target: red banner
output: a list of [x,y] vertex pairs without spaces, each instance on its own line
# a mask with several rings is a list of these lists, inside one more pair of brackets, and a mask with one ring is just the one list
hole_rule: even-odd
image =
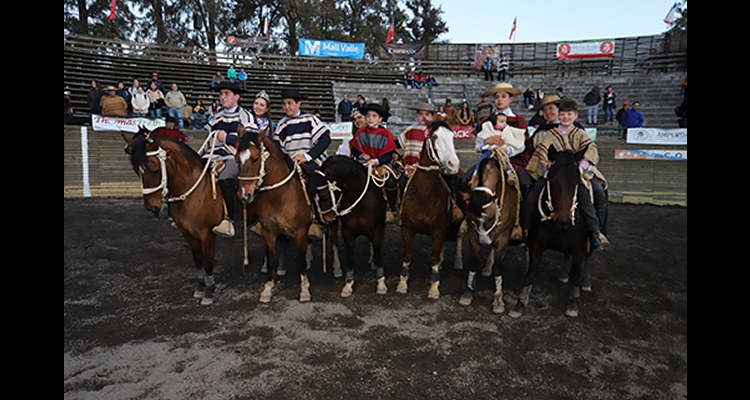
[[467,140],[474,139],[473,133],[473,126],[467,126],[455,125],[450,127],[454,133],[454,140]]

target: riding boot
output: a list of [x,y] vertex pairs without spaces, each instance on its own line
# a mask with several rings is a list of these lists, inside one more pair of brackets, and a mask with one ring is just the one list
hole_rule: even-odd
[[393,224],[397,223],[398,217],[398,191],[397,182],[395,178],[391,177],[386,181],[385,187],[386,197],[387,197],[388,209],[386,212],[386,224]]
[[606,229],[608,217],[608,201],[605,194],[603,186],[599,180],[593,177],[590,181],[593,191],[593,201],[597,216],[600,222],[599,229],[603,235],[607,235],[607,229]]
[[215,234],[228,237],[233,237],[235,233],[235,225],[234,223],[236,214],[237,196],[237,187],[238,181],[235,179],[226,179],[217,181],[224,197],[227,213],[227,218],[223,219],[220,224],[213,228],[212,230]]

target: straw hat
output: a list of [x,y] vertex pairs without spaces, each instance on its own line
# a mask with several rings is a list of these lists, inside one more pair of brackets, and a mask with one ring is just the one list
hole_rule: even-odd
[[521,95],[522,93],[521,89],[514,88],[511,84],[503,82],[496,84],[493,88],[489,89],[483,93],[483,95],[492,96],[496,93],[501,92],[506,92],[513,96]]
[[537,111],[541,109],[550,104],[559,104],[564,100],[560,98],[555,94],[556,95],[548,95],[543,98],[540,103],[531,109],[533,111]]
[[433,104],[425,102],[421,102],[415,107],[410,107],[410,109],[418,111],[427,111],[433,113],[435,112],[435,108]]

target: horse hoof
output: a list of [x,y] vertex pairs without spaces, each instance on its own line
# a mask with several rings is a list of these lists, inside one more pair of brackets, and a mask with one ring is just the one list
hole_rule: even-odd
[[509,316],[515,319],[519,318],[523,315],[524,307],[524,306],[519,304],[514,307],[514,309],[509,312]]
[[333,274],[334,278],[341,278],[343,275],[343,271],[340,269],[335,269],[334,267]]
[[266,296],[265,295],[261,295],[259,301],[262,303],[266,304],[270,302],[271,298],[271,296],[270,295]]
[[473,297],[471,293],[470,292],[466,292],[460,297],[459,304],[464,306],[468,306],[472,303]]
[[501,297],[501,295],[497,295],[497,296],[493,302],[493,313],[497,314],[501,314],[505,312],[505,306],[503,301]]
[[592,287],[590,286],[583,286],[582,285],[581,290],[585,292],[590,292],[592,291]]
[[196,289],[193,294],[193,297],[197,299],[201,299],[204,298],[205,291]]
[[385,279],[383,278],[379,278],[378,281],[376,293],[380,295],[388,294],[387,293],[387,287],[385,284]]
[[396,290],[398,294],[399,293],[406,294],[408,290],[408,286],[406,280],[406,278],[402,277],[401,278],[398,285]]
[[578,317],[578,310],[576,309],[566,309],[565,314],[566,316],[571,317]]
[[214,303],[214,299],[209,297],[204,297],[201,301],[201,305],[205,306],[210,305]]
[[309,293],[307,294],[301,294],[299,300],[300,303],[309,302],[311,299],[311,297]]
[[435,284],[432,285],[428,292],[428,296],[427,297],[431,299],[438,299],[440,295],[440,293]]
[[350,297],[353,293],[353,282],[352,282],[345,284],[345,285],[342,289],[341,293],[341,297],[347,298]]
[[563,283],[568,283],[569,281],[569,277],[567,276],[561,276],[559,279],[560,282]]

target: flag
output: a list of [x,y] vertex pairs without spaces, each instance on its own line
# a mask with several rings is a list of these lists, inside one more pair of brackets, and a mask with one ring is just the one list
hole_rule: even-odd
[[264,22],[263,31],[263,35],[266,37],[268,37],[269,31],[269,18],[270,17],[266,16]]
[[514,17],[514,19],[511,31],[509,36],[509,40],[512,38],[516,30],[517,26],[517,17]]
[[385,43],[387,44],[393,39],[394,35],[394,22],[393,17],[390,25]]
[[664,22],[669,25],[673,25],[675,18],[675,16],[678,6],[677,2],[675,2],[664,19]]
[[111,2],[110,9],[109,18],[107,18],[111,21],[115,19],[116,7],[116,0],[112,0]]

